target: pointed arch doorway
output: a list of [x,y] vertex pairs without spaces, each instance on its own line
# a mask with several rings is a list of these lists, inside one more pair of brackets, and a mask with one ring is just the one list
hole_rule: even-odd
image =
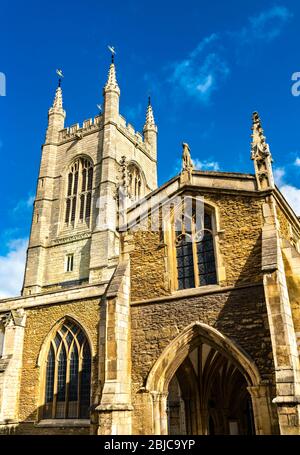
[[268,427],[267,423],[262,424],[261,419],[260,405],[267,406],[266,396],[260,397],[260,401],[254,398],[254,391],[260,390],[260,375],[253,361],[237,345],[214,328],[200,322],[196,322],[187,327],[181,334],[177,336],[163,352],[154,365],[148,376],[146,388],[151,394],[152,400],[153,429],[155,434],[265,434],[263,426]]
[[168,434],[174,435],[179,434],[255,434],[251,397],[247,389],[247,383],[243,375],[233,363],[216,349],[205,343],[200,343],[186,358],[177,370],[170,382],[168,388],[167,406]]

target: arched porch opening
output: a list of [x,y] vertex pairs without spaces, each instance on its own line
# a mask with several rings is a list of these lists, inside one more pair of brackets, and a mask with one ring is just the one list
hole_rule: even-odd
[[250,394],[247,389],[247,383],[243,375],[239,370],[229,359],[206,343],[200,343],[186,358],[178,369],[169,383],[167,401],[168,434],[174,435],[179,434],[208,434],[212,435],[223,434],[237,434],[248,435],[255,434],[254,421]]
[[258,370],[251,358],[234,342],[214,328],[200,322],[196,322],[188,326],[182,333],[177,336],[163,352],[152,368],[147,379],[146,388],[152,395],[153,413],[153,434],[268,434],[270,416],[268,414],[269,400],[266,388],[262,386]]

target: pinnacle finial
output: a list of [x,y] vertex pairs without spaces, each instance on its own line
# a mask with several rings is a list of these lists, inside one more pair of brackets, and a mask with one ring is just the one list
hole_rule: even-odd
[[54,110],[62,110],[63,106],[62,90],[61,86],[62,78],[64,77],[63,72],[61,69],[56,69],[56,73],[58,77],[58,83],[52,107],[51,109]]
[[59,84],[56,90],[54,99],[53,104],[53,109],[62,109],[63,107],[63,101],[62,94],[62,90],[60,85]]
[[255,111],[252,115],[252,130],[253,132],[251,136],[252,136],[252,154],[251,158],[254,159],[257,154],[264,155],[271,155],[270,152],[268,144],[266,142],[266,138],[263,133],[264,131],[262,127],[260,118],[259,113]]
[[148,104],[146,114],[146,121],[144,126],[144,130],[151,129],[156,129],[155,119],[154,118],[153,109],[151,103],[151,99],[149,95],[148,100]]
[[255,173],[257,182],[258,189],[261,190],[270,188],[274,188],[274,181],[272,167],[272,158],[269,146],[266,142],[266,139],[263,133],[263,130],[258,112],[255,111],[252,115],[252,129],[251,158],[254,162]]
[[105,91],[110,91],[108,90],[116,91],[120,94],[120,90],[117,81],[116,74],[116,70],[114,62],[114,54],[112,54],[112,62],[110,65],[109,71],[108,74],[108,78],[106,84],[104,88]]
[[59,133],[64,127],[64,122],[66,115],[66,113],[63,107],[62,89],[60,83],[56,89],[54,100],[52,105],[48,111],[48,126],[46,134],[46,143],[50,142],[54,143],[58,141]]

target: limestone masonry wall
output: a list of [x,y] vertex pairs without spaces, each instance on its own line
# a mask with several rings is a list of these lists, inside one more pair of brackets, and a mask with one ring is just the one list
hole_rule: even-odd
[[289,241],[290,239],[290,233],[289,222],[286,216],[281,209],[280,209],[277,204],[276,209],[277,215],[280,227],[280,232],[282,236],[283,237],[287,240]]
[[[32,422],[37,420],[37,410],[40,397],[40,390],[39,386],[41,375],[40,369],[37,365],[38,358],[42,344],[53,326],[62,318],[67,315],[71,316],[79,322],[87,331],[95,352],[97,353],[99,314],[99,300],[95,299],[76,302],[68,304],[62,304],[27,310],[27,320],[25,333],[23,357],[23,365],[21,378],[19,415],[20,421]],[[92,402],[94,402],[97,391],[97,355],[93,357],[92,366],[92,383],[91,387],[93,392]]]
[[133,402],[135,406],[133,434],[143,434],[150,429],[143,428],[143,407],[140,403],[140,388],[144,386],[151,368],[162,352],[181,331],[192,322],[199,321],[214,327],[239,344],[254,361],[259,370],[263,380],[274,382],[274,368],[269,328],[263,290],[262,286],[259,285],[233,291],[200,296],[195,296],[162,302],[138,304],[132,306],[132,364]]
[[[218,207],[220,223],[220,229],[224,232],[219,235],[220,254],[226,271],[226,280],[220,281],[220,285],[224,286],[262,281],[261,266],[261,246],[262,210],[263,198],[256,199],[252,197],[215,194],[206,194],[205,200],[214,204]],[[167,247],[160,232],[137,231],[132,233],[127,239],[130,250],[132,279],[131,283],[132,289],[131,295],[132,301],[147,299],[170,294],[168,275]]]
[[262,281],[261,266],[261,231],[263,222],[262,211],[263,198],[255,198],[247,196],[239,196],[216,194],[212,195],[205,195],[205,200],[218,205],[220,224],[220,229],[224,230],[224,234],[220,235],[220,252],[223,258],[224,264],[226,271],[226,282],[220,284],[226,286],[230,285]]
[[166,247],[163,246],[163,241],[162,234],[158,232],[144,231],[137,231],[129,238],[129,242],[134,248],[130,256],[131,260],[131,297],[132,301],[143,299],[152,298],[156,296],[161,296],[171,294],[165,279],[166,271],[166,258],[167,254]]

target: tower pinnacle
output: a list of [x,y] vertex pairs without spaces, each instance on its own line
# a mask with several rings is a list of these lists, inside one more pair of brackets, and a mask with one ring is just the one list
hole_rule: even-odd
[[63,103],[62,92],[61,85],[59,84],[56,90],[55,96],[54,99],[52,108],[55,109],[62,109],[63,107]]
[[46,143],[51,142],[56,142],[58,139],[60,129],[61,131],[64,127],[64,122],[66,115],[66,113],[63,107],[62,89],[60,85],[56,89],[54,100],[52,106],[48,112],[48,126],[46,134]]
[[151,104],[151,99],[149,95],[148,100],[148,105],[146,113],[146,121],[143,130],[144,132],[148,130],[153,130],[157,132],[157,128],[155,122],[152,105]]
[[104,88],[104,93],[106,93],[110,91],[113,91],[120,95],[120,88],[119,88],[116,76],[116,70],[114,60],[114,54],[112,54],[112,62],[111,62],[108,74],[108,78],[106,84]]
[[157,127],[155,123],[154,117],[150,96],[148,98],[148,104],[146,114],[146,120],[143,129],[144,138],[145,142],[148,146],[150,148],[152,156],[156,159],[157,157]]
[[254,161],[255,173],[257,181],[258,189],[263,190],[263,189],[274,188],[274,181],[272,167],[272,158],[269,146],[266,142],[265,137],[263,134],[263,129],[261,125],[261,121],[258,112],[254,112],[252,116],[252,130],[251,159]]

